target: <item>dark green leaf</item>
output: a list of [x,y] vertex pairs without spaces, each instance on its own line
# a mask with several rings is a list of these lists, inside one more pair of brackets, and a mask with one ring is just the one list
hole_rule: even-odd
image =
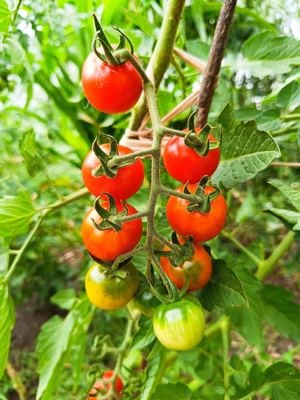
[[158,385],[154,393],[154,394],[151,398],[151,400],[173,399],[180,400],[190,400],[192,397],[192,393],[189,388],[185,385],[181,383],[177,383],[175,384],[162,384]]
[[300,341],[300,305],[295,303],[293,294],[278,286],[266,285],[261,291],[260,295],[263,303],[264,317],[269,324],[285,336],[298,342]]
[[153,329],[152,324],[152,320],[148,318],[144,317],[141,317],[139,323],[139,328],[135,335],[134,336],[132,346],[133,349],[144,349],[156,339]]
[[233,110],[228,104],[219,116],[218,121],[221,125],[223,131],[221,149],[221,161],[213,177],[213,183],[217,185],[221,183],[228,188],[252,178],[259,172],[267,167],[275,157],[280,157],[280,151],[278,146],[271,136],[266,132],[258,130],[254,121],[243,122],[235,120],[233,116]]
[[233,270],[229,268],[224,260],[214,260],[213,265],[213,273],[211,279],[208,284],[203,290],[200,296],[201,302],[206,309],[211,310],[216,306],[224,308],[229,307],[237,307],[248,304],[248,300],[245,293],[243,285]]

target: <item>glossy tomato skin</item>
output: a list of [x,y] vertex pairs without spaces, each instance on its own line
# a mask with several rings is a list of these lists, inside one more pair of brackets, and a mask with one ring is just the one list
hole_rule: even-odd
[[[202,177],[206,175],[211,176],[218,166],[220,159],[220,148],[209,150],[208,154],[204,156],[200,156],[197,152],[186,145],[183,137],[174,136],[169,140],[164,149],[163,158],[164,165],[170,176],[183,183],[195,183],[200,181]],[[210,133],[208,136],[210,142],[216,142],[216,140]]]
[[102,112],[110,114],[123,113],[129,111],[137,102],[142,92],[143,84],[141,77],[129,61],[117,66],[113,66],[100,60],[93,51],[85,60],[82,70],[82,83],[84,94],[93,107]]
[[[98,391],[100,390],[100,393],[104,391],[109,391],[111,386],[111,382],[106,384],[102,381],[101,380],[97,380],[94,385],[94,387],[89,393],[89,400],[96,400]],[[120,395],[122,391],[123,387],[123,382],[122,380],[118,375],[115,382],[115,391]],[[102,379],[105,380],[109,379],[113,377],[114,371],[110,370],[104,373]]]
[[126,264],[122,269],[122,271],[126,272],[126,276],[123,278],[116,276],[106,277],[103,266],[96,263],[91,266],[86,276],[85,285],[87,295],[91,303],[95,305],[96,307],[107,310],[112,310],[121,308],[127,304],[131,300],[137,289],[139,284],[139,273],[131,263]]
[[[186,236],[192,236],[195,242],[204,242],[212,239],[219,234],[219,233],[223,228],[226,222],[227,208],[226,202],[223,196],[219,193],[218,197],[211,202],[211,210],[207,213],[202,213],[197,211],[191,212],[187,211],[188,201],[174,196],[170,196],[167,203],[166,211],[167,219],[170,225],[179,235]],[[187,187],[192,194],[197,190],[197,184],[191,184]],[[214,191],[214,188],[207,186],[204,193],[208,194]],[[184,186],[180,186],[176,191],[183,192],[184,190]]]
[[[93,207],[86,214],[83,220],[81,229],[82,239],[87,249],[94,257],[103,261],[108,262],[115,260],[119,255],[124,254],[132,250],[140,241],[142,234],[142,222],[140,218],[130,221],[122,223],[122,229],[118,232],[113,229],[100,230],[94,226],[93,220],[98,224],[102,219]],[[137,211],[134,207],[127,203],[126,203],[128,210],[128,215],[135,214]],[[122,211],[124,207],[120,202],[116,202],[118,211]],[[107,203],[101,204],[104,208],[108,207]]]
[[[136,159],[132,164],[124,166],[118,169],[116,176],[112,178],[110,178],[104,175],[99,177],[94,177],[91,172],[99,166],[100,162],[92,149],[87,155],[82,166],[82,176],[86,187],[93,195],[97,197],[104,192],[111,194],[116,199],[127,199],[135,194],[140,188],[143,182],[144,176],[144,167],[141,159]],[[130,148],[118,144],[118,153],[120,156],[129,154],[133,152]],[[110,148],[110,144],[103,144],[99,146],[105,153],[109,153]]]
[[189,295],[176,302],[168,304],[161,304],[155,311],[153,319],[153,328],[157,338],[166,348],[176,350],[187,350],[197,345],[202,339],[205,327],[205,316],[202,308],[197,299]]
[[[204,247],[198,244],[193,244],[194,250],[194,255],[190,259],[185,261],[182,265],[178,266],[173,266],[170,261],[168,257],[161,257],[160,262],[163,270],[168,276],[178,289],[182,289],[185,285],[186,277],[187,275],[189,278],[189,285],[187,291],[189,292],[198,290],[204,287],[208,282],[211,277],[212,269],[212,261],[210,256],[207,252]],[[169,250],[166,246],[164,250]]]

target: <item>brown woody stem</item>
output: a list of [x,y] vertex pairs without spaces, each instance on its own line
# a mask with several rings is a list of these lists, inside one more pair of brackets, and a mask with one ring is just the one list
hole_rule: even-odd
[[207,122],[208,114],[212,101],[224,53],[229,31],[237,0],[225,0],[221,9],[216,28],[207,64],[204,71],[200,89],[198,106],[199,108],[197,116],[196,127],[203,128]]

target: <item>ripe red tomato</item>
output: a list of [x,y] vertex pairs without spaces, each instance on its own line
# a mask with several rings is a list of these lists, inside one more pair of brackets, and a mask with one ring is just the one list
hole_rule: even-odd
[[205,315],[201,305],[198,300],[190,295],[183,297],[181,300],[167,304],[162,304],[156,308],[153,318],[153,326],[154,332],[157,338],[166,348],[176,350],[188,350],[195,346],[202,340],[205,328]]
[[[82,239],[87,249],[91,254],[93,256],[99,259],[107,262],[112,261],[120,255],[131,251],[140,241],[142,234],[142,222],[140,218],[125,222],[122,224],[122,228],[118,233],[113,229],[100,230],[94,225],[93,220],[98,224],[102,219],[93,207],[86,214],[83,220],[81,229]],[[134,207],[127,203],[126,203],[128,210],[128,215],[132,215],[138,211]],[[119,212],[123,210],[124,206],[118,201],[116,204]],[[101,205],[108,210],[108,205],[106,201]]]
[[[111,386],[111,382],[106,384],[101,380],[97,380],[94,385],[93,389],[89,392],[89,400],[96,400],[98,391],[101,393],[109,391]],[[120,395],[122,391],[123,387],[123,383],[121,378],[118,375],[115,382],[115,391]],[[102,378],[104,381],[109,379],[113,377],[114,371],[110,370],[108,371],[107,371],[103,374]]]
[[[198,290],[204,287],[208,282],[211,276],[212,270],[212,263],[211,258],[203,246],[197,244],[193,244],[194,250],[194,255],[190,259],[185,261],[182,265],[178,266],[173,266],[170,261],[169,257],[161,257],[160,262],[163,270],[168,276],[178,289],[182,289],[185,285],[186,277],[187,275],[189,278],[189,285],[187,291],[189,292]],[[164,250],[169,250],[168,247],[164,247]]]
[[[111,178],[104,175],[99,177],[95,177],[92,175],[92,171],[99,166],[100,162],[92,149],[87,155],[82,166],[82,176],[86,187],[93,195],[98,196],[104,192],[111,194],[116,199],[127,199],[136,193],[142,185],[144,177],[144,167],[141,159],[137,159],[134,163],[119,168],[115,177]],[[118,145],[118,152],[120,156],[132,153],[132,150],[126,146]],[[100,145],[100,147],[104,152],[108,154],[110,150],[110,143]]]
[[107,276],[102,265],[96,263],[92,265],[87,273],[85,280],[85,286],[87,295],[91,303],[100,309],[113,310],[124,307],[133,297],[139,285],[139,274],[135,267],[129,262],[121,269],[125,276],[123,277],[116,275]]
[[[202,213],[198,211],[189,212],[186,208],[189,204],[187,200],[173,196],[170,196],[167,203],[166,211],[167,219],[172,228],[179,234],[183,236],[192,236],[196,242],[203,242],[213,239],[222,230],[226,222],[227,208],[226,202],[223,196],[220,193],[211,203],[211,210],[207,213]],[[191,184],[187,187],[192,194],[197,190],[197,184]],[[214,188],[207,186],[205,189],[205,194],[208,194],[214,191]],[[184,186],[181,186],[175,190],[179,192],[184,192]]]
[[110,114],[123,113],[129,111],[137,102],[141,94],[143,86],[143,80],[130,62],[126,62],[117,66],[113,66],[100,60],[93,51],[85,60],[82,70],[82,83],[84,94],[93,107],[102,112]]
[[[202,177],[206,175],[211,176],[218,166],[220,159],[220,148],[213,149],[208,151],[207,155],[201,156],[193,149],[187,146],[184,142],[184,138],[175,136],[169,140],[164,149],[163,158],[164,165],[168,173],[175,179],[183,183],[189,182],[190,183],[195,183],[200,181]],[[210,142],[216,142],[216,140],[210,133],[208,136]],[[199,132],[198,128],[195,132]]]

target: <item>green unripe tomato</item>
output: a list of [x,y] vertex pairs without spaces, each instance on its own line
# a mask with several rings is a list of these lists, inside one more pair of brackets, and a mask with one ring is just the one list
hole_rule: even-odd
[[191,296],[185,296],[179,301],[169,304],[161,304],[155,311],[153,318],[153,328],[157,338],[166,348],[174,350],[188,350],[195,346],[202,340],[205,328],[205,317],[203,309],[197,299]]

